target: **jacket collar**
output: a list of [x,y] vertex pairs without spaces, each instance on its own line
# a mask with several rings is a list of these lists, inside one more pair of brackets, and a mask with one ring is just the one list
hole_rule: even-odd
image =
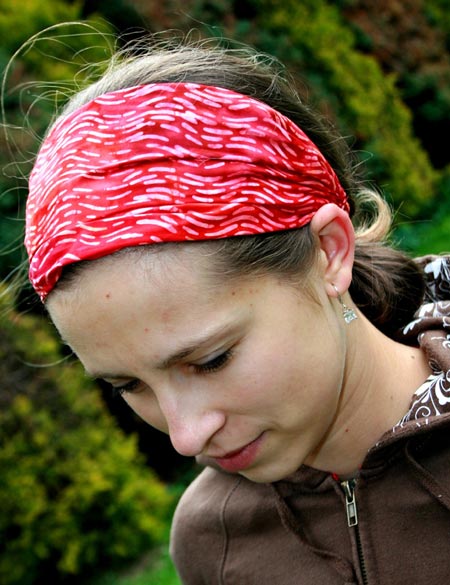
[[[425,436],[433,430],[450,426],[450,256],[427,256],[417,260],[423,271],[425,279],[425,287],[424,303],[418,310],[413,321],[405,326],[399,334],[398,341],[408,344],[419,344],[425,353],[431,366],[433,373],[423,385],[414,393],[409,410],[395,426],[383,434],[375,445],[369,450],[360,470],[360,474],[370,474],[378,472],[393,460],[396,453],[407,440],[413,437]],[[328,488],[333,477],[330,472],[320,471],[303,465],[296,472],[276,483],[283,490],[283,485],[289,490],[288,485],[302,484],[302,489],[320,490]]]

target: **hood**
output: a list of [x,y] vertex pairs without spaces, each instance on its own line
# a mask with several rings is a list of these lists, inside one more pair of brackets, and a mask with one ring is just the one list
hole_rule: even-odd
[[409,421],[422,421],[428,424],[429,419],[450,412],[450,256],[427,256],[416,260],[423,269],[426,286],[423,305],[418,310],[413,321],[406,326],[401,333],[400,340],[410,344],[418,343],[425,353],[431,367],[433,374],[414,394],[411,408],[396,427],[402,427]]

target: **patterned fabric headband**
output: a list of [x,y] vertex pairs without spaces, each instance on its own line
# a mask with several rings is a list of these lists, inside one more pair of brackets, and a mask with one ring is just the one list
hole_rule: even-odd
[[30,280],[43,301],[56,284],[64,266],[78,261],[100,258],[125,247],[161,242],[203,240],[280,231],[306,225],[321,206],[331,201],[349,212],[347,197],[334,172],[319,150],[293,122],[264,103],[226,89],[190,83],[165,83],[139,86],[104,94],[69,115],[58,120],[43,143],[30,178],[27,207],[25,243],[30,260]]

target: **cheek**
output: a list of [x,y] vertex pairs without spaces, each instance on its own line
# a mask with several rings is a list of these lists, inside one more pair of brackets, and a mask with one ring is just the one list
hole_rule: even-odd
[[168,434],[168,427],[167,422],[159,406],[157,399],[151,391],[146,389],[142,391],[134,393],[124,394],[123,398],[133,411],[145,422],[156,429]]
[[325,329],[325,335],[312,337],[304,343],[298,344],[293,343],[284,349],[280,347],[270,355],[266,355],[254,368],[256,375],[255,381],[257,394],[266,404],[270,405],[288,421],[301,419],[305,424],[319,423],[333,417],[338,405],[343,381],[345,357],[343,345],[336,336],[328,335]]

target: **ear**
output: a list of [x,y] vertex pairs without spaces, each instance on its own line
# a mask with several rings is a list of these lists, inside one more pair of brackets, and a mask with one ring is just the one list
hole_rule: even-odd
[[314,215],[310,225],[312,232],[319,241],[324,263],[324,276],[327,295],[337,297],[334,285],[341,295],[348,290],[351,282],[354,257],[355,241],[354,229],[348,214],[335,204],[330,203],[323,206]]

